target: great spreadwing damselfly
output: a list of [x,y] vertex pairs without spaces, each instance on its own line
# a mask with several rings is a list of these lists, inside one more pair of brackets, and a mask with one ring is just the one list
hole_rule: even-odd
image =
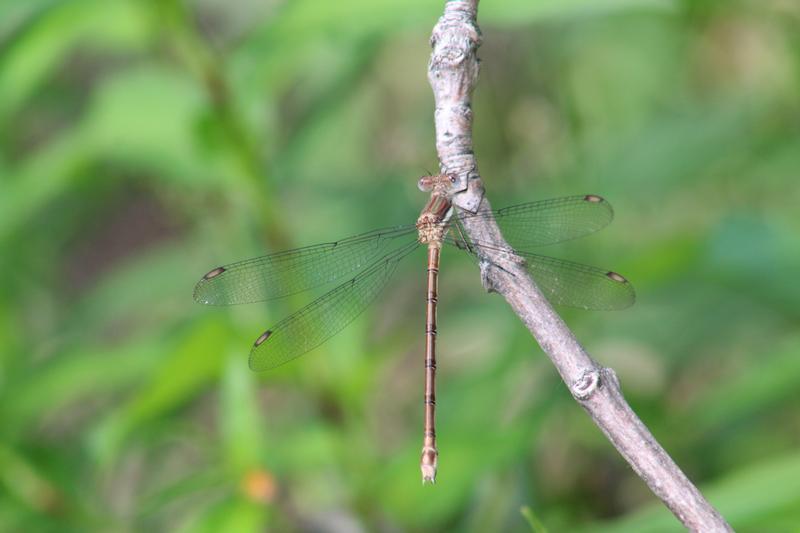
[[[598,231],[612,221],[613,211],[609,203],[600,196],[589,194],[537,201],[491,211],[455,212],[447,192],[454,179],[446,175],[421,177],[419,187],[432,194],[415,224],[379,229],[337,241],[280,252],[215,268],[202,277],[194,289],[194,299],[202,304],[225,305],[259,302],[283,298],[341,279],[347,280],[279,322],[256,339],[250,353],[249,364],[254,371],[268,370],[294,359],[317,347],[350,323],[376,298],[391,277],[400,261],[422,244],[428,247],[425,362],[425,418],[421,466],[423,482],[435,482],[438,455],[435,433],[436,312],[437,308],[439,259],[442,245],[448,244],[483,258],[497,252],[511,254],[520,260],[541,291],[552,303],[586,309],[613,310],[630,306],[635,300],[634,289],[624,277],[615,272],[533,253],[529,249],[570,240]],[[493,219],[512,248],[506,249],[468,239],[461,225],[475,217]]]

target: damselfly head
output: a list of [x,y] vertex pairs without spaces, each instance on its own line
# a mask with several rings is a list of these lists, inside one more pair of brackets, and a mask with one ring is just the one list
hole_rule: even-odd
[[423,192],[429,192],[433,189],[434,185],[434,176],[427,175],[429,176],[423,176],[419,178],[418,184],[418,188]]
[[426,192],[437,191],[435,192],[446,193],[453,185],[457,183],[457,177],[452,175],[444,174],[440,174],[438,175],[427,175],[420,178],[418,182],[418,187],[421,191]]

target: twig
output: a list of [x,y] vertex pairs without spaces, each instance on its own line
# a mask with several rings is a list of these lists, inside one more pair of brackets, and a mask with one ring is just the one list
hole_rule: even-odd
[[[623,398],[616,375],[612,369],[602,367],[588,354],[525,272],[520,262],[511,256],[488,254],[481,261],[482,278],[488,290],[501,294],[530,331],[553,363],[572,394],[634,470],[684,525],[692,531],[733,531],[724,519],[701,494],[659,444]],[[470,95],[477,81],[479,66],[476,52],[482,40],[476,20],[478,0],[451,0],[446,3],[444,13],[434,28],[431,40],[432,52],[428,73],[435,99],[436,144],[442,172],[456,176],[461,186],[452,201],[460,208],[471,211],[491,209],[484,195],[472,145],[472,116]],[[470,239],[508,249],[495,223],[482,217],[469,217],[464,225]]]

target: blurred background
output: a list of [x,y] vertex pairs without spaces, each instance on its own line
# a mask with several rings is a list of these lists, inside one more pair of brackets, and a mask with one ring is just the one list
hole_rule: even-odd
[[[421,487],[418,464],[422,422],[424,252],[406,259],[378,303],[335,338],[291,364],[259,376],[246,367],[250,345],[261,332],[313,296],[230,308],[202,307],[191,299],[195,281],[219,264],[413,221],[427,197],[416,189],[417,177],[437,167],[427,66],[430,32],[442,10],[443,1],[0,0],[0,531],[27,531],[681,531],[679,523],[649,492],[570,396],[553,367],[500,297],[484,293],[474,263],[445,249],[440,286],[438,424],[441,469],[435,487]],[[618,372],[627,399],[667,450],[738,531],[797,531],[800,520],[800,186],[800,4],[794,0],[483,1],[480,8],[482,71],[474,102],[476,151],[489,197],[495,207],[561,195],[597,193],[616,207],[616,221],[601,233],[545,252],[619,271],[635,284],[637,305],[622,312],[562,312],[592,356]]]

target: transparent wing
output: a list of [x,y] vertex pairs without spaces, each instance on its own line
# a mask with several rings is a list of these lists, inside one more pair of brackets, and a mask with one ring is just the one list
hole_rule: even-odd
[[522,252],[516,254],[526,260],[526,269],[545,296],[551,303],[584,309],[599,310],[617,310],[627,308],[635,302],[635,292],[633,286],[620,274],[591,266],[550,257]]
[[377,296],[393,274],[399,261],[420,245],[414,241],[386,255],[368,269],[322,296],[280,322],[271,329],[263,333],[255,342],[250,354],[250,368],[256,371],[268,370],[294,359],[315,348],[340,331],[357,317]]
[[[224,305],[264,301],[292,295],[343,277],[364,267],[372,260],[384,253],[398,240],[416,234],[414,224],[393,228],[377,230],[338,241],[291,250],[235,263],[216,268],[207,273],[197,284],[194,291],[194,299],[203,304]],[[494,217],[508,241],[515,249],[524,249],[573,239],[599,230],[613,219],[613,209],[603,198],[595,195],[580,195],[534,202],[476,214],[462,214],[458,216],[463,222],[473,218]]]
[[593,233],[607,226],[613,220],[613,210],[610,204],[600,196],[589,194],[550,199],[517,205],[493,211],[470,213],[460,213],[457,218],[464,223],[469,223],[471,219],[491,217],[495,219],[504,237],[514,249],[524,249],[552,244],[577,238]]
[[590,310],[620,310],[628,307],[635,302],[635,290],[628,280],[618,273],[583,264],[528,252],[505,249],[474,242],[466,242],[459,236],[448,235],[444,241],[458,248],[467,251],[473,256],[489,255],[493,252],[512,253],[525,260],[525,267],[540,289],[551,303]]
[[257,302],[281,298],[307,290],[341,278],[363,268],[403,238],[416,238],[416,228],[412,225],[376,230],[334,242],[320,244],[272,254],[215,268],[206,274],[195,286],[194,299],[200,303],[214,305],[225,305]]

